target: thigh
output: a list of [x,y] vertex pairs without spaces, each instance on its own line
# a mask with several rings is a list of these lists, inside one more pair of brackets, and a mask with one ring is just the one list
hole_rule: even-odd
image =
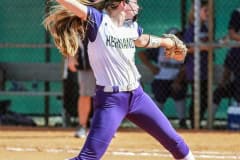
[[89,135],[95,138],[95,139],[99,139],[107,143],[110,142],[111,139],[117,129],[126,115],[128,111],[128,101],[129,95],[124,93],[106,93],[101,91],[97,91],[95,96],[94,99],[94,113],[93,117],[92,124]]
[[79,155],[80,160],[81,159],[101,159],[114,135],[114,134],[124,118],[128,111],[128,102],[127,98],[130,96],[128,94],[120,93],[105,93],[102,91],[98,91],[96,87],[96,95],[94,98],[94,112],[92,124],[86,141]]
[[94,98],[94,113],[91,127],[86,141],[79,155],[80,159],[86,159],[90,157],[94,157],[94,159],[100,159],[106,150],[111,140],[126,114],[127,114],[128,108],[127,110],[128,105],[126,105],[128,101],[128,100],[124,98],[127,98],[128,96],[122,93],[117,93],[111,94],[98,91],[97,90],[96,95]]
[[171,152],[173,156],[177,159],[180,159],[185,156],[189,152],[189,148],[188,147],[184,141],[177,133],[163,113],[160,110],[151,99],[149,96],[144,93],[143,94],[138,96],[133,99],[136,103],[132,104],[130,113],[128,114],[127,118],[146,131],[160,142],[167,150]]
[[133,122],[146,131],[161,142],[162,143],[166,143],[163,141],[170,141],[175,139],[177,135],[174,128],[172,126],[169,121],[166,117],[152,100],[149,96],[144,93],[140,96],[138,100],[136,100],[133,106],[131,111],[127,116],[128,119]]

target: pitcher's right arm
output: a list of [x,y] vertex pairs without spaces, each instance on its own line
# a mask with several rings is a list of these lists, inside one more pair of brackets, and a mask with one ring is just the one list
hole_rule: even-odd
[[57,2],[72,12],[83,20],[87,20],[87,6],[83,4],[82,5],[79,1],[75,0],[56,0]]

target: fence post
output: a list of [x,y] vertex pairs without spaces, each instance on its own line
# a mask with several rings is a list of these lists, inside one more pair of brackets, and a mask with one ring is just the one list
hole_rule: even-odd
[[[50,101],[50,97],[46,95],[44,98],[44,103],[45,105],[44,110],[45,114],[44,116],[45,126],[48,126],[49,122],[49,115]],[[45,47],[45,62],[48,63],[50,62],[50,47]],[[50,5],[49,7],[50,0],[45,0],[45,14],[49,14],[48,13],[50,9]],[[50,44],[50,37],[49,33],[45,30],[45,44]],[[49,91],[50,89],[50,83],[47,81],[45,81],[44,84],[44,89],[45,91]]]
[[[208,118],[207,116],[208,124],[208,129],[212,129],[213,127],[213,113],[212,109],[213,101],[213,66],[214,66],[213,61],[213,54],[214,54],[212,45],[209,47],[208,62]],[[214,0],[209,0],[208,3],[208,10],[209,14],[208,21],[208,27],[209,31],[208,33],[209,43],[211,44],[213,44],[214,36],[214,9]]]
[[199,129],[199,122],[200,104],[201,106],[200,97],[200,59],[200,40],[199,35],[201,23],[200,20],[200,8],[201,4],[200,0],[194,0],[195,3],[194,4],[194,25],[194,46],[194,129]]

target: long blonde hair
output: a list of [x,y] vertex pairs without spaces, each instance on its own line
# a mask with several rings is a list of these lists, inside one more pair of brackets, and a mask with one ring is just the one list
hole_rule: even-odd
[[[75,15],[70,11],[60,5],[55,5],[50,7],[50,11],[46,16],[43,22],[45,28],[49,31],[53,38],[56,46],[64,56],[74,56],[77,52],[79,46],[79,41],[84,39],[85,38],[87,25],[92,22],[88,20],[85,22]],[[96,0],[93,2],[89,0],[77,0],[81,3],[88,6],[92,6],[99,10],[101,10],[109,6],[114,2],[118,2],[122,0]]]

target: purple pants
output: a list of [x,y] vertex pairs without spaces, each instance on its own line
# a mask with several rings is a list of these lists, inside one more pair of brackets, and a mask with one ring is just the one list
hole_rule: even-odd
[[126,92],[108,93],[102,91],[102,89],[97,87],[96,91],[96,95],[94,98],[94,114],[92,123],[89,134],[83,147],[78,157],[73,158],[72,160],[98,160],[102,157],[110,143],[116,131],[120,125],[123,119],[126,118],[134,123],[143,129],[155,138],[172,154],[174,158],[178,159],[182,159],[188,154],[189,150],[188,146],[180,136],[176,132],[168,120],[148,95],[144,92],[142,88],[140,87],[130,92]]

